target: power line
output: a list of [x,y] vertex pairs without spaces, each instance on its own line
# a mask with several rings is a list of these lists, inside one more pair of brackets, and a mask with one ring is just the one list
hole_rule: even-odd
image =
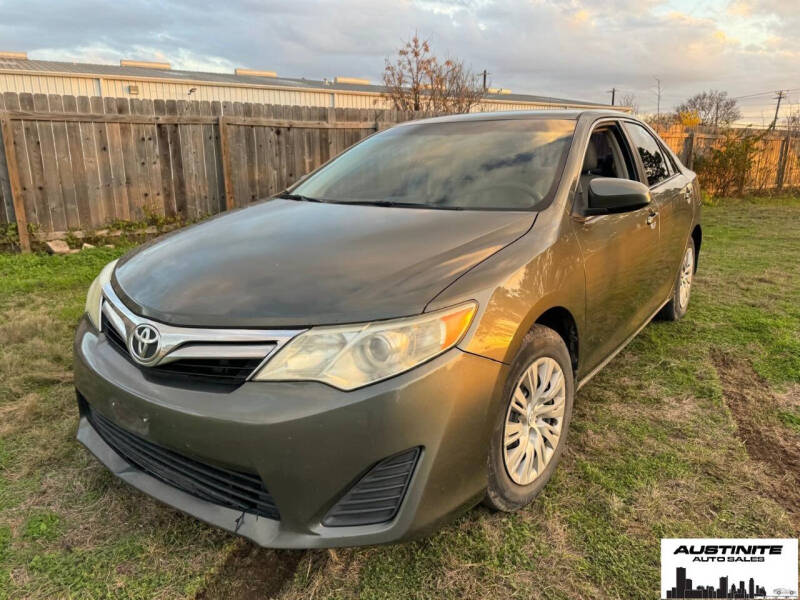
[[[755,93],[731,97],[734,99],[740,99],[753,97],[758,96],[774,94],[775,93],[774,89],[769,91],[759,92]],[[800,88],[791,88],[783,90],[784,92],[795,91],[800,90]]]

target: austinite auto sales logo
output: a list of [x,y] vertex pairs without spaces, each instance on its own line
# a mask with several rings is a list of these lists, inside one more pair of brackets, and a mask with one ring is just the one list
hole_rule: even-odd
[[716,598],[798,599],[798,539],[661,539],[661,599]]

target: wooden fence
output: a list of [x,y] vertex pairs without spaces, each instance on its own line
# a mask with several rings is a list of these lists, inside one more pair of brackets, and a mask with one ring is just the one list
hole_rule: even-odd
[[[430,115],[423,113],[359,109],[342,109],[199,101],[150,100],[11,93],[0,94],[0,228],[16,223],[22,249],[30,250],[30,238],[51,239],[65,236],[68,231],[94,230],[118,221],[140,221],[151,215],[182,219],[194,219],[236,207],[278,192],[366,135],[398,122]],[[758,190],[800,185],[800,138],[771,131],[762,141],[745,187]],[[695,156],[721,141],[722,134],[674,128],[660,131],[666,142],[691,166]]]
[[757,192],[780,190],[785,187],[800,187],[800,131],[778,130],[769,131],[738,128],[723,132],[700,128],[688,129],[678,124],[667,128],[655,127],[662,138],[689,168],[693,168],[696,157],[705,154],[712,148],[721,146],[727,135],[740,136],[750,135],[761,137],[756,143],[751,169],[743,176],[742,189]]
[[30,233],[41,240],[62,237],[69,231],[97,229],[115,221],[140,221],[150,214],[192,219],[226,210],[281,191],[305,174],[369,134],[402,121],[429,115],[386,110],[340,109],[219,102],[175,101],[7,93],[0,95],[0,123],[3,143],[0,149],[0,225],[17,223],[22,250],[30,249]]

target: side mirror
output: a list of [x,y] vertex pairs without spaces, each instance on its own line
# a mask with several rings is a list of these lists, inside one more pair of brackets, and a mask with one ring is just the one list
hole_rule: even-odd
[[630,211],[644,207],[651,202],[649,190],[645,185],[640,182],[625,179],[611,178],[595,178],[589,182],[588,206],[585,212],[588,215],[598,215]]

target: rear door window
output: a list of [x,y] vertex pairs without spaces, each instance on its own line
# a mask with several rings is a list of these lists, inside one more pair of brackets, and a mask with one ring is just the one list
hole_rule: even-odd
[[661,147],[654,137],[643,126],[632,123],[626,123],[625,126],[638,153],[642,163],[647,180],[648,185],[652,187],[664,180],[670,177],[669,171],[667,165],[667,159]]

